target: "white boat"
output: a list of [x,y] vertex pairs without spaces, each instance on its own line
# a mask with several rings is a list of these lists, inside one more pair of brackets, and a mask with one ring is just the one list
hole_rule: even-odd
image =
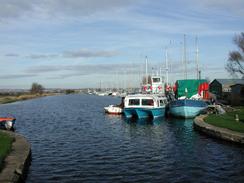
[[109,105],[108,107],[104,107],[105,112],[109,114],[122,114],[123,112],[123,111],[122,107],[114,105]]
[[96,94],[99,96],[107,96],[108,94],[104,92],[100,92]]
[[10,130],[14,128],[14,126],[16,119],[12,117],[0,117],[0,129],[2,127],[8,130]]
[[166,97],[150,94],[139,94],[135,95],[129,95],[125,97],[124,102],[124,113],[126,118],[129,118],[134,117],[139,119],[143,118],[147,118],[152,117],[150,118],[164,117],[165,115],[165,108],[167,103],[167,99]]

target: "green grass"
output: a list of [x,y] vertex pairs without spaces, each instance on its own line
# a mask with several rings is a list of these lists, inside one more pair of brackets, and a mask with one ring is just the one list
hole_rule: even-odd
[[[206,122],[212,125],[219,127],[226,128],[230,130],[232,130],[238,132],[244,133],[244,107],[237,107],[235,111],[226,113],[222,115],[211,114],[203,120]],[[235,119],[236,117],[236,113],[239,117],[239,121],[238,123]]]
[[18,101],[17,99],[14,99],[10,97],[8,97],[2,98],[4,97],[0,98],[0,104],[3,104],[10,103]]
[[6,156],[10,151],[11,149],[12,143],[14,139],[8,135],[4,133],[0,132],[0,170],[2,169],[3,165],[3,161]]
[[54,93],[47,93],[39,94],[35,94],[25,93],[27,94],[13,95],[4,95],[6,96],[0,95],[0,104],[3,104],[10,103],[18,101],[22,101],[30,99],[32,99],[40,97],[49,96],[54,95]]

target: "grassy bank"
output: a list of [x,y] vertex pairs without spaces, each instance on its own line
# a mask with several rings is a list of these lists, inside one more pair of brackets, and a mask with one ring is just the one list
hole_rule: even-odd
[[10,152],[12,143],[14,139],[8,135],[4,133],[0,132],[0,172],[3,166],[3,161],[7,154]]
[[[228,112],[222,115],[211,114],[203,120],[206,122],[212,125],[219,127],[226,128],[230,130],[232,130],[238,132],[244,133],[244,108],[242,107],[240,108],[236,108],[236,110],[232,112]],[[236,115],[238,115],[239,119],[239,122],[234,119],[236,119]]]
[[53,93],[46,93],[42,94],[28,94],[14,95],[0,96],[0,104],[12,103],[13,102],[26,100],[35,98],[47,96],[54,95]]

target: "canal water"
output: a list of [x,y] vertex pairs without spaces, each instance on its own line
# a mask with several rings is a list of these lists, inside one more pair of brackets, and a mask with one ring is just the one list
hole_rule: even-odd
[[0,105],[0,115],[4,116],[12,114],[17,118],[16,125],[16,132],[23,134],[31,143],[32,147],[32,161],[26,182],[29,183],[69,183],[92,182],[192,182],[244,182],[244,148],[228,143],[210,138],[195,131],[192,127],[192,120],[166,119],[160,119],[153,121],[127,121],[121,116],[113,116],[104,114],[103,107],[112,104],[116,104],[120,102],[119,98],[92,96],[94,95],[75,95],[55,96],[36,99],[4,105]]

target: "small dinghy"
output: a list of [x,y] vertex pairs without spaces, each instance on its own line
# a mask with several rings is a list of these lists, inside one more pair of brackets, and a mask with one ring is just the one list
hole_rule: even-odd
[[121,103],[118,105],[110,105],[106,107],[104,107],[105,114],[106,113],[110,114],[114,114],[118,115],[123,113],[124,111],[124,101],[125,97],[122,97],[121,99]]
[[12,130],[14,126],[16,118],[8,117],[0,117],[0,127],[2,127],[8,130]]
[[104,107],[105,113],[112,114],[122,114],[123,113],[123,109],[119,106],[113,105],[109,105],[108,107]]

